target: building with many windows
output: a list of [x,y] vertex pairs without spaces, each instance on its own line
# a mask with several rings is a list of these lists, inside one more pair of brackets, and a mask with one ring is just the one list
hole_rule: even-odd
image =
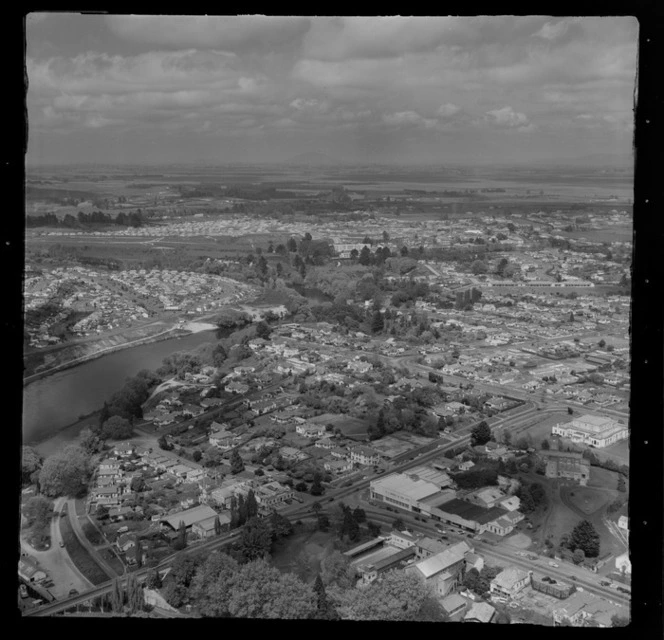
[[560,423],[552,426],[552,434],[567,438],[575,442],[594,446],[598,448],[604,448],[627,438],[629,434],[628,427],[611,418],[593,415],[586,415],[575,419],[568,423]]

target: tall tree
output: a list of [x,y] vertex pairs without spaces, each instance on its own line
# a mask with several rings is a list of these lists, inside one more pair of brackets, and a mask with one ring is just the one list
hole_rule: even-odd
[[32,447],[26,446],[22,446],[21,467],[22,480],[24,484],[35,482],[38,478],[44,460],[42,456],[35,451]]
[[258,505],[253,489],[250,489],[247,495],[246,502],[245,501],[246,515],[247,519],[250,519],[258,515]]
[[600,547],[600,538],[599,534],[591,523],[587,520],[582,520],[572,531],[569,541],[569,548],[574,549],[580,549],[584,552],[586,557],[591,558],[599,557]]
[[242,472],[245,468],[244,463],[236,448],[232,453],[230,459],[231,469],[231,473],[235,475]]
[[250,561],[266,557],[269,553],[272,543],[270,526],[262,519],[255,517],[247,521],[242,531],[238,545],[239,550],[242,556],[245,560]]
[[86,451],[75,445],[70,445],[61,452],[54,454],[46,459],[39,473],[39,483],[41,492],[50,497],[64,496],[79,497],[86,492],[91,473],[90,457]]
[[471,434],[471,445],[476,446],[484,444],[490,440],[492,435],[490,427],[486,421],[482,421],[472,429]]

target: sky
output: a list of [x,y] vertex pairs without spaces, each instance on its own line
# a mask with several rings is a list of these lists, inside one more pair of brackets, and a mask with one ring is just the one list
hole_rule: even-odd
[[27,164],[74,163],[215,163],[288,161],[300,153],[322,153],[342,161],[364,163],[438,163],[555,161],[592,155],[628,155],[632,153],[634,95],[637,61],[638,22],[632,17],[322,17],[85,15],[69,13],[30,13],[26,20],[26,59],[29,138]]

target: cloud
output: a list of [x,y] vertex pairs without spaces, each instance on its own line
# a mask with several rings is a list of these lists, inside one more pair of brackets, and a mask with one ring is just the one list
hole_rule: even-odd
[[441,105],[437,111],[437,115],[442,118],[449,118],[455,115],[460,112],[461,108],[455,104],[449,103]]
[[510,106],[502,107],[504,108],[488,111],[485,115],[489,123],[500,128],[527,130],[531,129],[524,129],[530,125],[528,118],[524,113],[514,111],[514,109]]
[[153,16],[117,15],[105,17],[109,29],[118,37],[135,42],[163,47],[209,49],[238,52],[267,52],[296,47],[309,29],[311,24],[310,18],[304,17],[258,16]]
[[438,123],[436,119],[429,119],[422,116],[414,111],[407,111],[385,114],[383,116],[383,122],[388,125],[400,127],[403,126],[411,126],[427,128],[434,128]]

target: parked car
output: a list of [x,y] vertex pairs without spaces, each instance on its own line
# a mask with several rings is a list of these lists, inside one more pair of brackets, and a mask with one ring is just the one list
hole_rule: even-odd
[[601,582],[600,580],[600,585],[606,587],[611,585],[611,583],[610,581],[602,580]]
[[25,584],[21,584],[19,588],[21,598],[26,598],[28,597],[28,593],[27,588]]
[[78,590],[74,588],[69,591],[69,596],[74,596],[79,595],[79,591]]
[[627,589],[623,587],[618,587],[617,590],[622,593],[629,594],[631,593],[630,590]]
[[60,540],[59,545],[62,548],[66,547],[65,546],[65,544],[63,540]]
[[560,566],[556,563],[552,561],[549,561],[549,566],[553,567],[557,567]]

